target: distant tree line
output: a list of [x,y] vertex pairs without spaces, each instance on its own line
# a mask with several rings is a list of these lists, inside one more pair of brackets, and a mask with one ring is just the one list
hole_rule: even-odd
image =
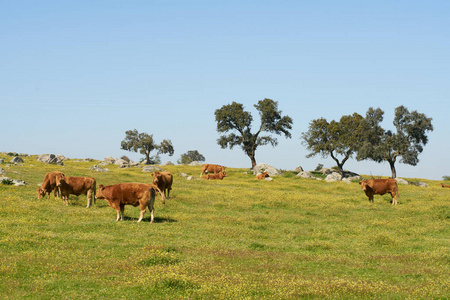
[[[397,161],[414,166],[419,162],[418,156],[423,150],[428,141],[427,132],[433,131],[432,119],[416,111],[409,111],[405,106],[400,106],[395,109],[395,116],[393,122],[396,131],[386,130],[379,125],[383,120],[384,111],[370,107],[364,117],[356,113],[349,115],[342,116],[339,121],[333,120],[329,122],[324,118],[312,120],[306,132],[301,133],[302,144],[310,151],[307,158],[319,155],[325,158],[330,157],[335,161],[339,172],[343,173],[343,166],[349,159],[355,157],[356,161],[371,160],[379,163],[386,161],[390,164],[393,179],[396,175],[395,165]],[[265,98],[254,105],[259,114],[260,123],[255,125],[256,130],[252,132],[253,118],[250,112],[245,111],[243,105],[235,102],[223,106],[215,111],[215,119],[217,123],[217,131],[222,134],[216,142],[224,149],[239,146],[250,159],[252,168],[256,165],[256,151],[258,147],[270,144],[274,147],[278,145],[278,140],[270,134],[282,135],[290,139],[293,120],[278,109],[278,102]],[[126,137],[121,143],[121,149],[129,151],[139,152],[144,155],[148,164],[159,161],[159,154],[174,155],[174,149],[170,140],[164,140],[159,144],[155,143],[152,135],[145,133],[139,133],[136,129],[126,131]],[[195,161],[205,161],[205,157],[196,150],[191,150],[181,156],[177,163],[185,164]],[[157,150],[156,156],[150,157],[152,150]]]

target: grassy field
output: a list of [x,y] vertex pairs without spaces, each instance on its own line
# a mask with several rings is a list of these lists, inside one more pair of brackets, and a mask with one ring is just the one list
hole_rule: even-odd
[[251,173],[245,175],[246,169],[230,169],[224,181],[186,180],[180,176],[182,172],[198,177],[201,167],[181,166],[166,166],[174,175],[173,192],[164,205],[158,197],[155,207],[155,223],[149,224],[150,213],[146,212],[143,222],[137,223],[139,207],[125,207],[125,222],[115,222],[116,212],[100,199],[93,207],[86,209],[86,196],[70,196],[69,207],[53,196],[38,200],[36,190],[47,172],[59,170],[70,176],[92,176],[101,184],[107,185],[122,182],[151,182],[151,176],[140,168],[119,169],[113,165],[107,166],[111,172],[100,173],[89,170],[96,162],[66,161],[64,166],[45,165],[32,157],[24,157],[24,164],[8,166],[11,157],[1,156],[6,160],[1,166],[11,178],[25,180],[26,186],[0,185],[0,295],[5,299],[179,299],[369,299],[450,299],[450,229],[450,189],[441,188],[438,181],[422,180],[429,184],[428,188],[400,184],[398,206],[391,207],[389,195],[375,196],[375,203],[371,205],[357,181],[349,184],[341,182],[328,183],[312,179],[298,179],[292,171],[270,181],[256,181]]

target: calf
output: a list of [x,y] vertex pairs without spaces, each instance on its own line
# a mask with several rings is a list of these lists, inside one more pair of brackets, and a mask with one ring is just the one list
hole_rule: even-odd
[[440,184],[442,188],[450,188],[450,185],[446,185],[442,183]]
[[123,220],[125,204],[126,205],[140,206],[140,216],[137,222],[141,222],[146,211],[146,207],[148,207],[151,214],[150,224],[154,222],[154,204],[156,193],[158,191],[161,195],[163,205],[165,203],[164,196],[160,189],[156,186],[151,184],[135,183],[121,183],[113,185],[105,186],[100,184],[95,197],[97,199],[107,199],[109,206],[116,210],[117,214],[116,221]]
[[[164,196],[168,198],[172,187],[173,180],[173,176],[170,172],[166,171],[161,172],[157,171],[156,171],[152,174],[153,176],[153,184],[157,186],[160,190],[164,192]],[[166,189],[167,191],[167,196],[166,193]]]
[[261,173],[256,175],[256,179],[259,180],[266,179],[264,178],[270,177],[267,171],[263,172],[265,173]]
[[87,208],[92,205],[92,201],[93,195],[95,203],[96,181],[93,177],[69,177],[62,175],[64,176],[57,176],[56,181],[57,186],[60,188],[62,198],[67,206],[68,204],[69,195],[72,194],[78,196],[82,194],[87,195]]
[[398,190],[398,184],[396,179],[371,179],[369,180],[363,180],[359,183],[367,196],[368,196],[370,202],[374,202],[373,198],[374,194],[384,195],[384,194],[388,193],[393,197],[392,205],[397,205],[397,196],[399,195]]
[[222,180],[225,177],[227,177],[227,174],[224,172],[219,172],[221,173],[213,174],[207,174],[203,176],[204,179],[213,180],[218,179]]
[[45,175],[43,183],[42,183],[40,188],[37,189],[38,195],[38,199],[40,199],[46,195],[47,194],[48,194],[48,198],[50,198],[50,194],[53,190],[54,192],[54,196],[58,198],[60,193],[59,190],[56,185],[56,177],[59,176],[64,176],[63,172],[55,171],[54,172],[50,172]]
[[210,173],[217,174],[215,173],[225,172],[226,167],[224,166],[213,164],[203,164],[202,166],[202,170],[200,176],[201,176],[204,174]]

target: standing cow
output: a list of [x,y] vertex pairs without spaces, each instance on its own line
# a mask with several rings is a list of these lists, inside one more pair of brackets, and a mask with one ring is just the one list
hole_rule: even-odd
[[158,191],[161,195],[163,205],[165,203],[164,195],[158,187],[152,184],[134,183],[120,183],[113,185],[105,186],[100,184],[96,194],[96,199],[107,199],[109,206],[116,210],[117,214],[116,221],[123,220],[125,204],[126,205],[140,206],[140,216],[137,222],[141,222],[146,211],[146,207],[148,207],[151,214],[150,224],[154,222],[154,205],[156,193]]
[[203,174],[212,173],[217,174],[215,173],[225,172],[226,167],[224,166],[213,164],[203,164],[202,166],[202,170],[200,176],[201,178]]
[[43,183],[42,183],[40,188],[37,189],[38,195],[38,199],[45,197],[46,194],[48,194],[48,198],[50,198],[50,194],[53,190],[54,192],[54,196],[58,198],[60,193],[59,189],[56,184],[56,177],[59,176],[64,176],[63,172],[57,171],[53,171],[55,172],[50,172],[45,175]]
[[[168,198],[169,198],[170,191],[172,190],[173,176],[170,172],[166,171],[161,172],[157,171],[156,171],[152,174],[153,178],[153,184],[157,186],[160,190],[164,192],[164,196]],[[166,193],[166,189],[167,191],[167,196]]]
[[82,194],[87,195],[87,209],[92,205],[92,199],[94,196],[94,201],[95,203],[96,181],[93,177],[70,177],[62,175],[62,176],[58,175],[56,178],[56,185],[60,188],[62,198],[67,206],[68,204],[69,195],[72,194],[78,196]]
[[374,203],[373,196],[376,194],[383,195],[388,193],[393,197],[392,205],[397,205],[397,196],[399,195],[398,190],[398,184],[396,179],[370,179],[368,180],[363,180],[359,183],[367,196],[368,196],[370,202]]

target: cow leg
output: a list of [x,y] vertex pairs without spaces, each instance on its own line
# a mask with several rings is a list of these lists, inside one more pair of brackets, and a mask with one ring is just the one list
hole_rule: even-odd
[[148,204],[148,206],[151,216],[150,223],[153,223],[154,221],[154,205],[156,194],[152,194],[150,200]]
[[146,211],[146,207],[144,206],[143,210],[141,206],[140,215],[140,216],[137,222],[141,222]]
[[397,195],[394,191],[392,194],[391,192],[391,196],[393,197],[392,205],[397,205]]
[[146,211],[147,204],[148,202],[142,199],[140,199],[140,216],[137,222],[141,222]]
[[[150,218],[150,223],[153,223],[154,221],[154,205],[155,199],[157,194],[156,191],[152,190],[150,190],[150,198],[148,202],[144,204],[144,206],[143,208],[145,213],[145,208],[147,205],[150,212],[151,217]],[[161,195],[162,197],[162,194]],[[142,207],[141,208],[142,210]]]
[[86,208],[89,208],[92,204],[92,192],[93,191],[89,190],[87,192],[87,204]]
[[122,220],[123,222],[124,216],[124,212],[125,204],[120,204],[120,219],[117,220]]

